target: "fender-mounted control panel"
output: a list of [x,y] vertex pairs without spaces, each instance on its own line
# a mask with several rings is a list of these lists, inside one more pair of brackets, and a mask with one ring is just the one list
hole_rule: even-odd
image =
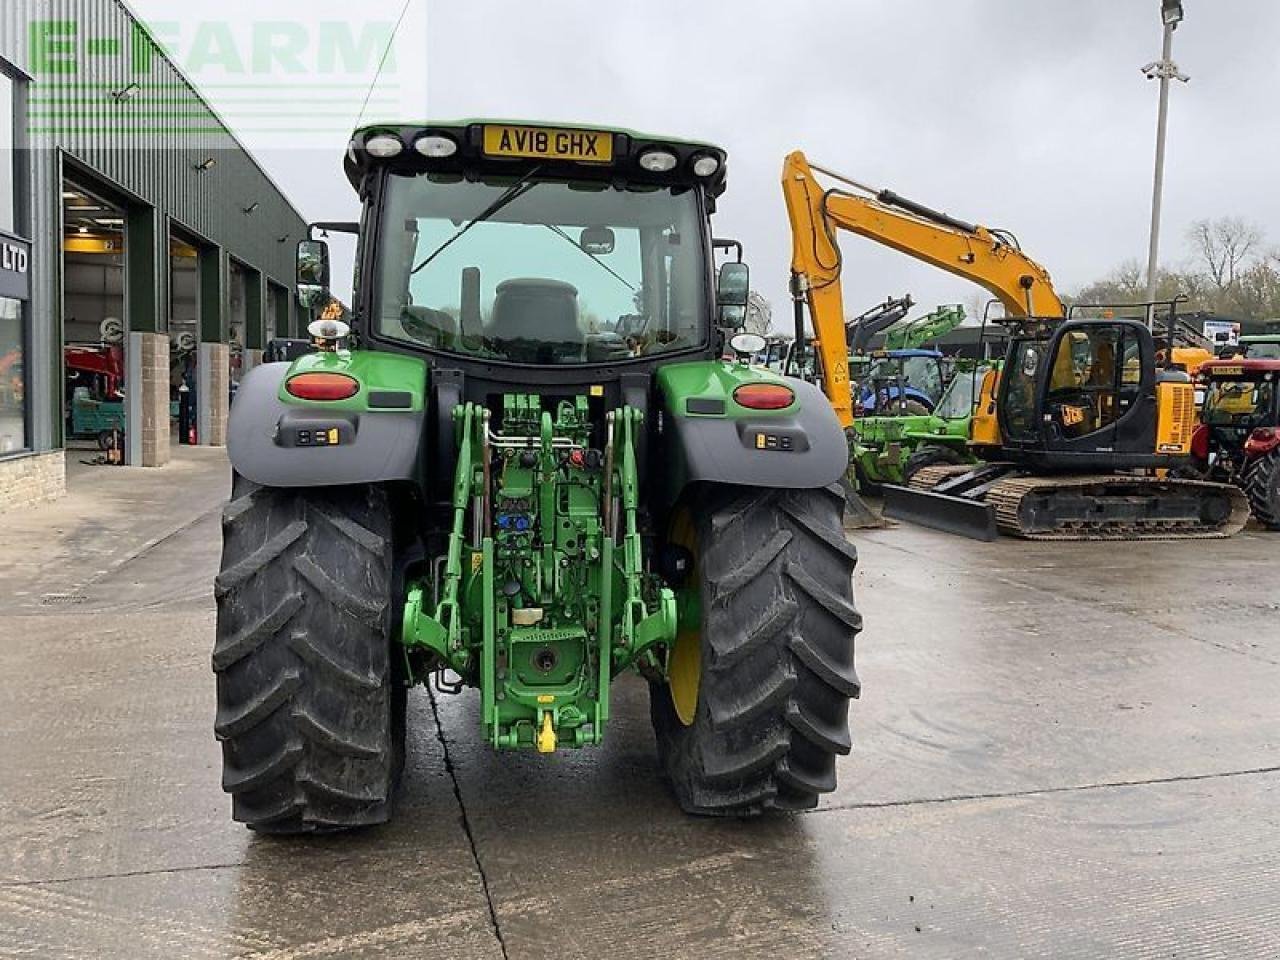
[[312,447],[319,448],[336,447],[352,443],[356,434],[356,424],[351,420],[340,417],[320,417],[294,418],[286,416],[279,421],[275,438],[277,445],[284,447]]
[[803,428],[792,424],[767,424],[758,422],[752,423],[739,423],[739,435],[744,445],[758,451],[789,453],[799,453],[807,451],[810,446],[809,439]]

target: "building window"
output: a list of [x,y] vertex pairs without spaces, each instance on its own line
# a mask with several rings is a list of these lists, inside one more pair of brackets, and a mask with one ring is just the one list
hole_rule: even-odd
[[16,83],[0,66],[0,230],[17,233],[16,203],[17,199],[17,164],[15,154],[17,134]]
[[8,298],[0,298],[0,456],[20,451],[27,447],[26,422],[25,331],[23,302]]
[[19,222],[18,193],[23,179],[15,150],[20,144],[19,103],[22,87],[0,60],[0,271],[4,271],[0,278],[0,456],[24,450],[29,446],[27,414],[27,305],[14,296],[25,296],[23,289],[29,270],[28,254],[24,245],[9,242],[3,234],[18,235],[24,232]]

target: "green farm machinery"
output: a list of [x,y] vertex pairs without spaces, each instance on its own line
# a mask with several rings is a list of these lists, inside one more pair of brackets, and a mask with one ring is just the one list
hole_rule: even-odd
[[[360,224],[318,223],[312,229],[358,233],[359,255],[351,325],[322,317],[310,325],[313,353],[255,367],[241,383],[228,426],[234,490],[225,510],[215,653],[224,788],[233,796],[233,817],[262,832],[330,831],[387,820],[404,759],[407,690],[425,684],[433,697],[474,689],[482,738],[497,751],[555,752],[598,744],[608,731],[614,682],[647,683],[658,751],[677,802],[690,813],[733,816],[808,808],[835,785],[835,757],[849,751],[848,702],[860,692],[852,652],[860,621],[850,583],[857,555],[841,528],[847,443],[831,406],[816,387],[745,362],[765,347],[761,338],[737,332],[744,321],[749,278],[739,243],[712,238],[710,219],[725,185],[725,155],[718,147],[625,131],[467,121],[361,128],[347,147],[346,171],[364,206]],[[329,258],[324,242],[308,238],[299,247],[299,294],[307,304],[329,302]]]
[[975,411],[981,405],[984,385],[991,391],[1000,363],[991,361],[961,361],[932,412],[902,411],[899,406],[891,406],[886,413],[855,417],[852,433],[851,460],[861,492],[877,494],[883,484],[906,484],[917,470],[927,466],[973,463],[978,460],[971,447],[972,422]]
[[910,320],[899,322],[885,331],[882,348],[886,350],[900,350],[920,348],[939,339],[959,327],[964,322],[966,315],[964,308],[958,304],[940,306],[933,311]]

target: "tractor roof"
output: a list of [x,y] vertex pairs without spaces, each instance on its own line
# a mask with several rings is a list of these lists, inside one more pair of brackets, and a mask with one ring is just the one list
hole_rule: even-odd
[[[358,191],[368,171],[385,164],[398,170],[449,173],[480,172],[498,176],[523,176],[535,165],[547,176],[679,186],[702,186],[710,198],[718,197],[726,187],[726,151],[712,144],[644,133],[621,127],[473,118],[453,121],[400,122],[368,124],[356,129],[347,152],[345,167],[349,180]],[[366,148],[373,139],[386,136],[399,140],[399,153],[379,157]],[[675,158],[669,170],[649,161],[659,152]]]
[[1243,377],[1259,373],[1280,372],[1280,359],[1271,359],[1235,357],[1209,361],[1201,365],[1198,372],[1200,376],[1207,378],[1216,376],[1222,378],[1239,376]]

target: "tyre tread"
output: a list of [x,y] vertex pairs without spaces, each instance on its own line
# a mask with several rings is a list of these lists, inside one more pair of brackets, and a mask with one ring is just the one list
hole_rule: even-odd
[[858,553],[842,532],[843,493],[838,486],[815,490],[717,490],[723,499],[698,505],[703,578],[703,666],[698,707],[692,726],[680,724],[665,684],[653,684],[651,706],[661,755],[678,800],[689,813],[735,817],[813,808],[819,795],[835,788],[835,756],[849,753],[848,700],[861,690],[853,665],[853,640],[862,624],[853,600],[852,577]]
[[1254,460],[1245,470],[1242,486],[1255,519],[1269,530],[1280,530],[1280,450],[1273,451]]
[[215,585],[219,623],[211,662],[219,685],[215,733],[223,747],[223,787],[232,797],[233,818],[265,833],[323,832],[382,822],[388,818],[403,745],[403,724],[395,718],[405,690],[392,684],[390,647],[391,519],[387,492],[376,486],[286,489],[260,488],[238,475],[233,477],[233,496],[223,513],[223,564]]

